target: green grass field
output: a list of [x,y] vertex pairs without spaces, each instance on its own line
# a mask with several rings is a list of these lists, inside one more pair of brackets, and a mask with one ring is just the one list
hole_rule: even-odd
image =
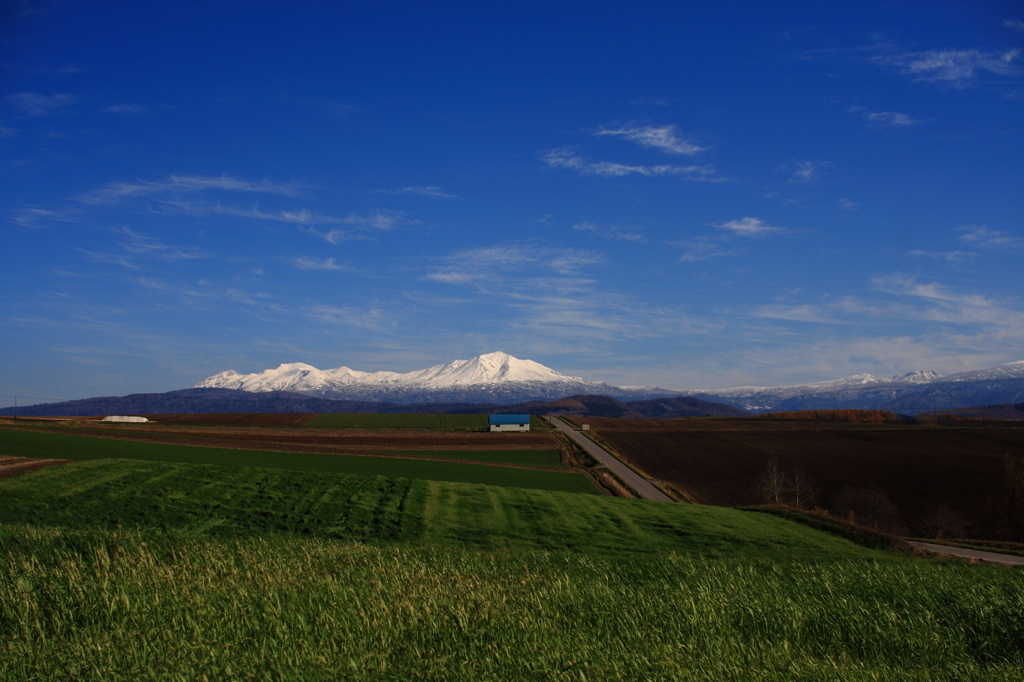
[[75,528],[160,528],[225,537],[275,532],[440,546],[474,547],[490,551],[576,550],[609,554],[667,551],[751,556],[818,557],[824,552],[836,557],[883,557],[887,555],[821,532],[764,515],[721,508],[669,504],[521,488],[342,474],[111,459],[77,462],[0,481],[0,523],[18,523]]
[[85,460],[111,458],[282,469],[317,472],[346,473],[367,476],[381,475],[402,478],[435,480],[599,494],[600,490],[582,473],[541,471],[462,463],[403,458],[241,450],[148,443],[56,434],[0,429],[0,449],[8,456]]
[[363,429],[406,429],[429,430],[464,430],[485,431],[488,427],[488,415],[417,414],[357,414],[323,413],[316,416],[306,423],[305,427],[321,427]]
[[[316,471],[98,458],[95,449],[76,462],[0,480],[0,680],[473,680],[1018,680],[1024,677],[1024,569],[924,560],[875,549],[770,514],[513,487]],[[41,440],[9,438],[0,431],[5,455],[13,444],[55,457]],[[61,448],[84,448],[93,439],[64,437]]]
[[226,539],[128,531],[47,529],[0,524],[0,639],[0,680],[151,680],[162,679],[259,680],[817,680],[1018,680],[1024,670],[1024,585],[1020,572],[985,566],[863,559],[784,562],[753,557],[710,558],[696,553],[661,553],[620,557],[576,553],[522,552],[503,556],[455,547],[381,546],[287,535]]

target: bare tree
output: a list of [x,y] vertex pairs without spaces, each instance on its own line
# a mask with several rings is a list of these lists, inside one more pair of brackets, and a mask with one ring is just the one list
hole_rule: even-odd
[[799,467],[794,467],[788,478],[790,498],[792,504],[801,509],[812,506],[816,502],[817,490],[815,484],[807,472]]
[[757,490],[759,499],[762,503],[780,505],[784,503],[787,495],[788,477],[777,458],[773,455],[766,465],[757,483]]

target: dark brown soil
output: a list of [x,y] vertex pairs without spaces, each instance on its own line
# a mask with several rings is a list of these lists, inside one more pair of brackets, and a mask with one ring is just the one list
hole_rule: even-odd
[[241,426],[208,427],[166,424],[67,424],[47,431],[91,436],[154,442],[259,449],[264,445],[286,445],[296,452],[295,447],[312,447],[313,451],[416,450],[484,450],[557,449],[553,432],[501,433],[417,431],[386,431],[317,428],[313,429],[271,429]]
[[266,426],[299,427],[303,426],[311,419],[318,415],[314,413],[291,413],[269,414],[225,413],[227,414],[212,413],[210,414],[155,414],[141,415],[155,422],[163,424],[190,424],[240,426]]
[[45,467],[54,466],[70,462],[70,460],[29,458],[0,456],[0,478],[11,477],[29,471]]
[[900,511],[904,525],[919,532],[940,507],[947,506],[976,526],[982,525],[987,500],[1005,485],[1007,455],[1024,455],[1024,429],[892,425],[824,424],[820,421],[798,424],[767,420],[679,420],[677,429],[670,429],[653,420],[594,420],[590,421],[597,437],[649,476],[668,482],[699,503],[732,506],[758,503],[757,482],[770,460],[776,457],[783,470],[801,469],[813,481],[819,505],[828,506],[844,486],[879,488]]

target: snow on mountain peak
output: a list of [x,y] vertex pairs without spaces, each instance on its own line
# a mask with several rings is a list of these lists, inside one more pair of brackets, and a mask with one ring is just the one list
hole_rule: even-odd
[[229,388],[260,392],[284,390],[306,392],[316,392],[356,386],[388,388],[416,388],[431,389],[517,382],[544,382],[549,383],[584,382],[582,378],[563,375],[537,362],[519,359],[503,352],[494,352],[475,357],[469,360],[456,360],[422,370],[405,373],[387,372],[364,372],[342,367],[323,371],[304,363],[285,363],[274,369],[265,369],[258,373],[243,375],[231,370],[210,377],[196,384],[194,388]]
[[1015,361],[994,367],[980,370],[975,370],[957,373],[944,378],[948,381],[963,381],[994,380],[1020,378],[1024,378],[1024,361]]
[[916,383],[928,383],[940,379],[943,375],[932,370],[919,370],[900,375],[893,375],[884,381],[893,382]]

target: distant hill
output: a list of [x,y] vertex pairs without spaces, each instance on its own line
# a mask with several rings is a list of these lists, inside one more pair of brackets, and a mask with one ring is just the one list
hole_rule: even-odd
[[[280,391],[256,393],[230,389],[208,388],[194,388],[160,393],[135,394],[118,397],[101,397],[65,402],[19,407],[17,414],[27,416],[92,416],[97,415],[174,413],[183,414],[227,413],[345,413],[368,412],[399,413],[428,412],[436,413],[449,412],[454,408],[473,406],[468,404],[403,405],[366,401],[348,401],[325,399],[294,392]],[[13,408],[0,409],[0,415],[11,416],[14,412]]]
[[992,405],[977,406],[951,410],[941,410],[918,414],[917,418],[937,418],[949,415],[967,418],[977,418],[991,420],[1024,420],[1024,402],[1020,403],[1008,403]]
[[634,401],[626,403],[630,408],[649,418],[669,419],[687,417],[713,416],[732,417],[740,417],[749,415],[747,411],[727,404],[703,400],[693,397],[670,397]]
[[[18,414],[24,416],[78,416],[152,414],[272,413],[453,413],[457,414],[524,413],[544,415],[670,418],[696,416],[743,416],[747,413],[732,406],[690,398],[668,398],[627,402],[603,395],[579,395],[552,401],[533,401],[511,405],[484,403],[435,403],[401,404],[367,401],[334,400],[285,391],[252,392],[218,388],[195,388],[162,393],[136,394],[119,397],[101,397],[73,401],[18,407]],[[0,416],[14,415],[14,408],[0,409]]]

